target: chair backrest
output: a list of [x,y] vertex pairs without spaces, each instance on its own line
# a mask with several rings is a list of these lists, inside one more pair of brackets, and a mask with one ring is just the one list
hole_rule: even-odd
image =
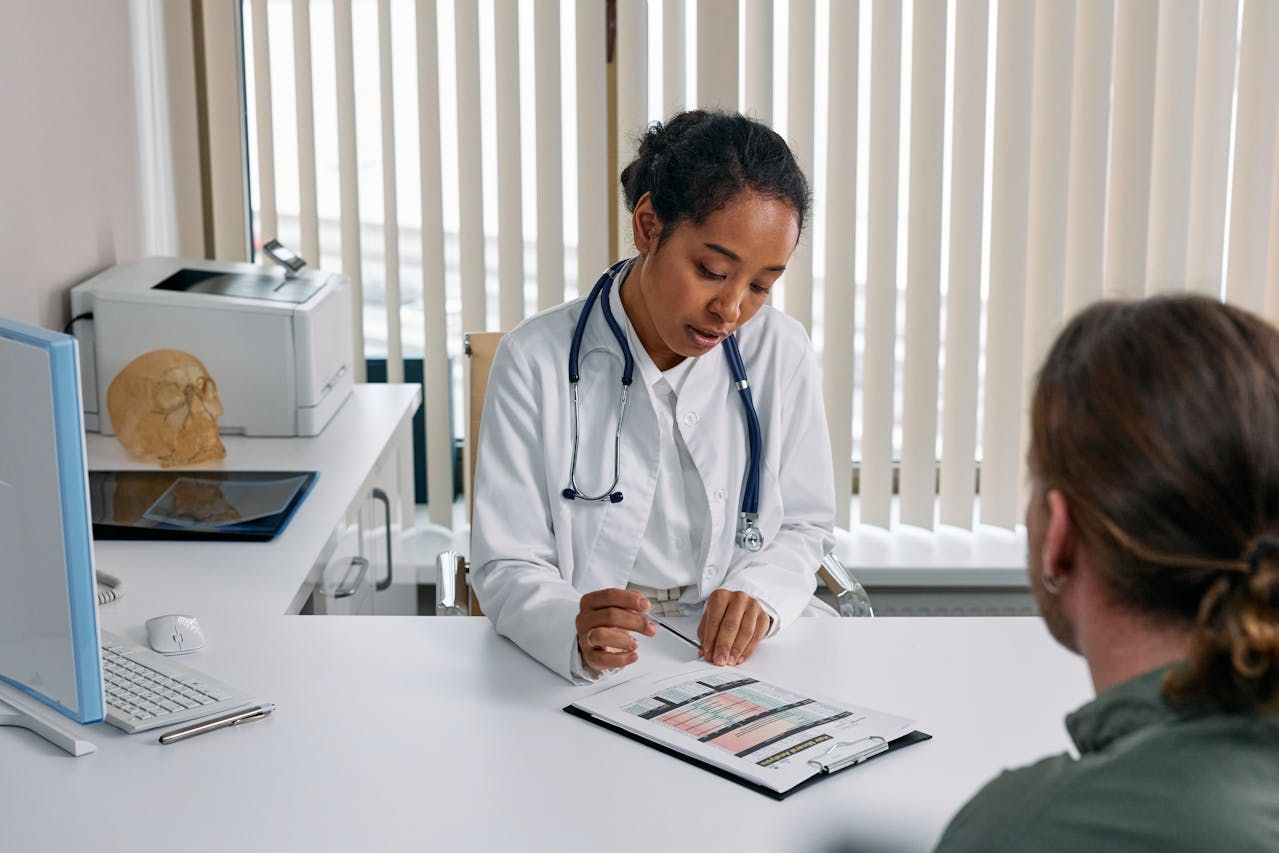
[[467,453],[466,481],[470,503],[468,517],[473,509],[474,495],[473,487],[480,425],[489,375],[499,342],[504,332],[472,332],[465,335],[465,352],[469,359],[467,380],[470,411],[466,437]]
[[[473,515],[474,493],[474,481],[480,425],[489,375],[499,342],[504,332],[472,332],[465,335],[465,352],[468,357],[468,375],[467,382],[470,410],[466,438],[467,453],[465,482],[469,501],[468,518]],[[483,615],[480,606],[473,593],[467,585],[470,615]]]

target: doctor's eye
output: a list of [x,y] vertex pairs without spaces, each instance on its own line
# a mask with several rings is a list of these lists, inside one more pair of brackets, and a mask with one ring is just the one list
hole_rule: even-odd
[[766,297],[770,292],[771,288],[763,286],[758,284],[752,283],[751,286],[752,291],[758,294]]
[[700,262],[698,262],[697,266],[700,273],[704,278],[717,281],[722,281],[726,279],[726,275],[714,273],[710,269]]

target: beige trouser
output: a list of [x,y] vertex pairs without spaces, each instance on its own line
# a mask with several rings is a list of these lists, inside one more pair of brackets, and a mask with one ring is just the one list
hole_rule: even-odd
[[690,587],[686,586],[680,586],[667,589],[659,589],[631,583],[627,585],[626,589],[636,591],[648,598],[652,606],[650,612],[654,617],[679,617],[685,615],[684,611],[679,604],[679,600]]

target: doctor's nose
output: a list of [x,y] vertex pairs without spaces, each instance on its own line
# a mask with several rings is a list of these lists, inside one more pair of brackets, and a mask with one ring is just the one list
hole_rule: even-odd
[[742,314],[742,295],[735,288],[717,295],[708,305],[710,313],[717,317],[726,326],[736,326]]

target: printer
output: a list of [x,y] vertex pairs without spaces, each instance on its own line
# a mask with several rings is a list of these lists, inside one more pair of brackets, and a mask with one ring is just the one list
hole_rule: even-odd
[[218,425],[221,433],[251,436],[313,436],[320,433],[353,389],[352,291],[346,275],[267,268],[255,264],[157,257],[111,268],[71,289],[73,331],[80,343],[85,428],[114,435],[107,404],[108,387],[122,369],[140,355],[158,349],[179,349],[199,358],[216,384],[224,412]]

